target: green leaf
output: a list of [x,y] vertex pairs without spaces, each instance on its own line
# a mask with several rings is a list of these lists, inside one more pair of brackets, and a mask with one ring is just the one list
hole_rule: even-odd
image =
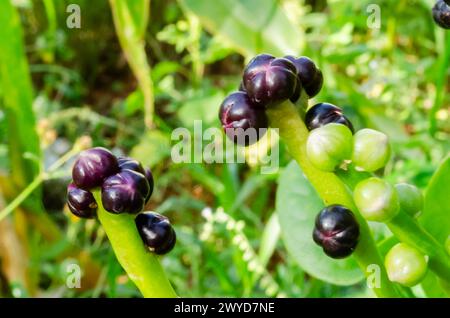
[[268,262],[273,254],[275,250],[280,237],[280,227],[278,219],[278,213],[273,213],[267,223],[262,234],[260,247],[258,254],[260,261],[263,266],[266,266]]
[[449,195],[450,173],[450,156],[448,156],[441,164],[440,166],[434,174],[429,184],[425,194],[424,207],[424,211],[422,215],[419,219],[420,223],[424,226],[426,230],[434,236],[440,243],[444,244],[450,234],[450,204]]
[[229,0],[178,0],[183,9],[192,13],[198,16],[201,22],[208,31],[215,35],[219,35],[239,52],[246,56],[252,56],[264,52],[280,56],[291,54],[295,55],[300,52],[303,41],[303,32],[289,21],[279,1],[273,0],[242,0],[230,2]]
[[2,92],[8,92],[3,94],[3,106],[5,110],[6,132],[7,136],[9,161],[9,167],[11,171],[10,179],[18,191],[27,186],[39,172],[39,164],[41,155],[38,136],[36,130],[36,121],[32,106],[33,100],[33,91],[23,44],[23,36],[19,16],[10,1],[0,1],[0,20],[2,24],[0,31],[0,84]]
[[360,281],[364,276],[353,257],[340,260],[335,260],[327,257],[319,246],[315,244],[312,238],[312,234],[314,226],[315,217],[323,207],[323,203],[302,172],[299,167],[295,162],[291,162],[280,175],[276,199],[276,209],[280,223],[282,236],[287,249],[301,267],[310,275],[330,283],[338,285],[351,285]]

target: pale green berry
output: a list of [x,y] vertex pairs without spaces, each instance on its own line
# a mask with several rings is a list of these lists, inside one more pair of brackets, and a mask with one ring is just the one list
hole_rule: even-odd
[[385,261],[385,265],[389,279],[394,282],[410,287],[417,285],[424,277],[427,271],[427,257],[414,248],[404,243],[398,243],[386,254]]
[[311,131],[308,137],[306,148],[308,158],[313,165],[317,168],[324,171],[333,171],[338,165],[351,158],[352,150],[352,140],[353,138],[351,130],[346,126],[341,124],[331,123],[315,129]]
[[397,193],[393,186],[392,186],[387,182],[379,178],[372,177],[358,183],[354,190],[354,200],[357,207],[364,218],[370,221],[385,222],[389,220],[397,214],[399,210],[399,203]]
[[405,212],[412,216],[417,217],[420,215],[423,209],[423,196],[420,190],[416,187],[412,185],[405,183],[400,183],[395,186],[397,192],[401,209]]
[[390,157],[390,146],[388,137],[384,133],[371,129],[361,129],[354,136],[354,141],[352,161],[359,170],[372,172],[384,167],[387,163]]

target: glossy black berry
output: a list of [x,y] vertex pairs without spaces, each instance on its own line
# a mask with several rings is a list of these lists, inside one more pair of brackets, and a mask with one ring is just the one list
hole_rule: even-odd
[[359,237],[359,225],[352,212],[343,206],[339,205],[332,205],[323,209],[317,216],[315,222],[315,227],[313,233],[313,238],[316,243],[323,248],[324,252],[329,256],[333,258],[344,258],[350,255],[355,249],[357,245]]
[[172,250],[176,242],[176,234],[168,218],[154,212],[145,212],[140,214],[136,217],[135,221],[137,229],[145,245],[153,252],[160,255],[165,254]]
[[236,92],[229,95],[223,102],[220,107],[219,116],[222,126],[227,136],[236,143],[246,146],[253,144],[263,136],[267,130],[268,124],[268,120],[266,115],[264,109],[255,107],[245,92]]
[[142,174],[145,174],[145,171],[141,163],[138,161],[132,158],[126,157],[118,157],[118,165],[120,170],[124,170],[127,169],[132,170],[138,172]]
[[141,212],[144,208],[145,202],[150,190],[149,183],[144,175],[136,171],[125,169],[105,180],[102,186],[102,203],[104,208],[109,212],[118,214],[126,212],[127,213],[133,214]]
[[144,171],[144,175],[146,178],[148,182],[149,186],[149,192],[146,198],[145,203],[147,203],[151,196],[153,192],[154,188],[154,178],[152,173],[150,169],[149,168],[145,168]]
[[[313,97],[317,95],[320,91],[322,87],[323,83],[323,75],[321,71],[310,58],[304,56],[297,58],[290,56],[286,56],[285,58],[290,60],[294,65],[296,69],[296,73],[301,84],[301,85],[309,97]],[[294,102],[298,99],[299,95],[295,95],[290,98]]]
[[100,186],[103,183],[104,179],[112,175],[118,171],[118,163],[116,157],[108,150],[104,148],[98,147],[84,151],[80,154],[73,167],[72,174],[73,181],[77,187],[87,190]]
[[151,196],[153,192],[154,185],[154,181],[152,173],[150,169],[148,168],[144,168],[140,162],[132,158],[126,157],[119,157],[118,159],[119,169],[121,170],[128,169],[143,174],[146,178],[149,184],[150,190],[148,195],[147,195],[145,203],[147,203]]
[[81,218],[93,218],[96,214],[97,208],[97,204],[91,192],[79,188],[78,189],[74,183],[69,183],[67,190],[67,203],[70,211],[75,215]]
[[251,60],[244,70],[243,81],[245,90],[252,101],[256,104],[260,106],[266,107],[275,105],[288,99],[296,92],[296,86],[299,85],[294,64],[286,58],[279,58],[266,54],[260,54]]
[[305,116],[305,123],[308,129],[312,130],[327,124],[332,123],[336,123],[346,125],[353,133],[354,131],[353,125],[347,117],[343,115],[342,109],[332,104],[328,103],[319,103],[310,108],[307,112]]
[[446,29],[450,29],[450,1],[448,1],[438,0],[434,6],[432,10],[433,17],[435,22],[441,27]]

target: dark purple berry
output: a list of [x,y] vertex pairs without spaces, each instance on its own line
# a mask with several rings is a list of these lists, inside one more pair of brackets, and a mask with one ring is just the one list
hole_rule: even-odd
[[118,157],[118,165],[120,170],[124,170],[127,169],[132,170],[138,172],[142,174],[145,174],[145,171],[141,163],[138,161],[132,158],[126,157]]
[[135,221],[137,229],[143,241],[150,251],[160,255],[165,254],[172,250],[176,242],[176,234],[168,218],[154,212],[145,212],[140,214],[136,217]]
[[253,144],[263,136],[267,130],[268,124],[268,120],[266,115],[264,109],[260,108],[254,106],[245,92],[236,92],[229,95],[223,102],[220,107],[219,113],[219,117],[223,128],[228,137],[236,143],[247,146]]
[[118,214],[126,212],[132,214],[138,213],[143,210],[147,196],[150,190],[149,183],[143,174],[131,170],[125,169],[105,180],[102,186],[102,203],[104,208],[109,212]]
[[332,205],[323,209],[317,216],[315,222],[315,227],[313,233],[313,238],[316,243],[323,248],[324,252],[329,256],[333,258],[344,258],[350,255],[356,248],[359,238],[359,225],[355,217],[351,211],[345,207],[340,205]]
[[[322,87],[323,83],[323,76],[321,71],[310,58],[304,56],[297,58],[290,56],[286,56],[285,58],[291,61],[294,65],[296,69],[296,73],[301,84],[301,85],[309,97],[313,97],[317,95],[320,91]],[[295,102],[298,98],[300,94],[295,95],[291,97],[291,101]]]
[[116,158],[108,149],[97,147],[81,152],[73,167],[72,176],[74,182],[77,187],[87,190],[100,186],[103,183],[104,179],[112,175],[118,171],[118,163]]
[[438,0],[434,6],[432,10],[434,20],[437,24],[443,28],[448,29],[450,29],[450,1],[448,1]]
[[92,218],[95,216],[97,208],[97,204],[91,192],[79,188],[78,189],[74,183],[69,183],[67,190],[67,200],[68,206],[71,212],[75,215],[81,218]]
[[242,79],[239,85],[238,90],[238,91],[243,92],[245,92],[246,91],[244,85],[243,81]]
[[256,104],[260,106],[266,107],[275,105],[288,99],[295,93],[297,84],[299,85],[296,74],[296,69],[292,62],[284,58],[276,58],[267,54],[260,54],[251,60],[244,70],[243,79],[245,90],[252,101]]
[[154,188],[154,180],[153,175],[150,169],[148,168],[146,168],[144,172],[144,176],[145,176],[149,184],[149,189],[150,189],[145,201],[145,203],[147,203],[151,196],[153,192]]
[[346,125],[354,133],[354,129],[352,124],[343,114],[342,109],[332,104],[328,103],[319,103],[310,108],[307,112],[305,116],[305,123],[308,129],[312,130],[327,124],[332,123],[336,123]]

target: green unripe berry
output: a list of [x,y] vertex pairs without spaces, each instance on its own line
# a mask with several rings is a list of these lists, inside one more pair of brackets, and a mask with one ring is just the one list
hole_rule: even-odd
[[387,182],[379,178],[372,177],[358,183],[354,191],[354,200],[357,207],[365,219],[371,221],[384,222],[389,220],[397,214],[399,210],[399,203],[397,193],[393,186],[392,186]]
[[394,282],[410,287],[417,285],[424,277],[427,271],[427,261],[426,257],[414,248],[404,243],[399,243],[392,248],[387,254],[385,258],[385,265],[389,279]]
[[390,146],[388,137],[384,133],[371,129],[363,129],[354,134],[354,144],[352,160],[357,169],[372,172],[384,167],[387,163],[390,157]]
[[315,167],[324,171],[333,171],[335,168],[346,160],[351,158],[352,150],[352,140],[353,138],[351,130],[346,126],[341,124],[331,123],[310,131],[308,138],[306,148],[308,158]]
[[420,190],[416,187],[412,185],[405,183],[400,183],[395,186],[397,192],[400,205],[400,208],[405,212],[412,216],[417,217],[420,215],[423,209],[423,196]]

